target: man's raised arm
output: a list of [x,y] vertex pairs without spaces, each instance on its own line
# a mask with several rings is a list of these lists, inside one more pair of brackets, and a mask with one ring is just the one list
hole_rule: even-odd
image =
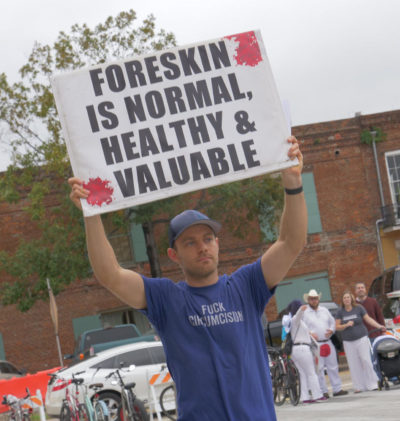
[[285,190],[285,202],[280,224],[279,238],[263,255],[261,261],[263,273],[268,287],[272,288],[278,284],[285,276],[304,247],[307,240],[307,210],[303,191],[301,174],[303,166],[303,158],[296,138],[292,136],[287,140],[292,144],[288,154],[290,159],[298,158],[299,165],[282,171],[282,179]]
[[[94,272],[95,276],[102,285],[108,289],[121,300],[133,307],[137,309],[141,309],[146,308],[146,302],[143,279],[139,274],[133,271],[122,268],[119,264],[112,248],[106,236],[101,218],[98,214],[95,216],[84,218],[85,222],[86,237],[89,259]],[[70,198],[77,207],[82,210],[80,200],[88,197],[89,191],[83,188],[82,181],[74,177],[67,180],[71,187]]]

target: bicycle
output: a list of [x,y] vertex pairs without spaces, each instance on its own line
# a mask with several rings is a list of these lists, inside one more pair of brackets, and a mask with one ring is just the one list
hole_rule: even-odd
[[[176,402],[176,393],[175,384],[171,384],[163,389],[160,394],[159,400],[162,413],[162,415],[174,421],[176,421],[177,418],[172,415],[171,416],[171,412],[175,412]],[[173,404],[173,409],[167,407],[170,407],[172,402]]]
[[[61,377],[56,374],[49,374],[50,376],[57,377],[61,380],[66,382],[67,386],[65,389],[65,397],[62,404],[60,412],[60,421],[91,421],[90,416],[89,410],[86,404],[80,402],[79,397],[79,386],[84,382],[84,378],[76,378],[73,374],[71,379],[65,379]],[[71,384],[75,386],[75,393],[72,393],[69,388]]]
[[4,395],[3,398],[2,404],[9,406],[10,410],[10,415],[9,419],[13,421],[30,421],[30,416],[32,409],[29,405],[29,408],[24,408],[24,404],[26,400],[30,399],[30,393],[28,388],[26,388],[27,395],[22,398],[18,398],[13,395]]
[[[120,368],[115,370],[105,377],[108,378],[112,377],[116,378],[118,383],[121,388],[121,398],[119,410],[118,412],[120,421],[149,421],[150,418],[147,412],[144,404],[141,400],[137,398],[133,390],[136,385],[134,382],[126,384],[124,382],[120,372]],[[130,370],[134,369],[134,366],[130,366],[129,369]]]
[[[96,383],[85,387],[84,401],[88,408],[91,421],[109,421],[109,412],[108,407],[105,402],[101,400],[100,396],[97,392],[103,388],[103,383]],[[87,388],[93,389],[95,392],[91,400],[87,392]]]
[[[103,388],[103,383],[98,383],[92,384],[88,386],[83,383],[84,391],[83,396],[84,402],[88,409],[90,421],[108,421],[109,415],[109,411],[107,406],[105,402],[101,400],[99,395],[97,391]],[[87,392],[88,388],[93,389],[95,392],[91,400]],[[81,371],[73,374],[76,376],[85,373],[85,371]]]
[[294,363],[280,348],[268,347],[269,361],[272,383],[274,402],[277,406],[281,406],[286,400],[289,397],[291,404],[295,406],[299,403],[300,395],[300,382],[298,370]]

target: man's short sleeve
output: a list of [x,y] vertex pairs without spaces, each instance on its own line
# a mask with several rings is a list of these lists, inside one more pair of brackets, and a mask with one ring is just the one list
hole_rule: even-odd
[[252,300],[255,304],[261,316],[266,304],[274,293],[276,288],[269,289],[266,284],[261,265],[261,259],[258,259],[257,261],[251,264],[243,266],[236,271],[231,276],[242,290],[248,291]]
[[151,323],[159,329],[162,329],[162,324],[165,319],[165,314],[169,299],[169,292],[174,286],[173,282],[166,278],[148,278],[142,275],[144,283],[147,306],[146,309],[139,310],[148,317]]

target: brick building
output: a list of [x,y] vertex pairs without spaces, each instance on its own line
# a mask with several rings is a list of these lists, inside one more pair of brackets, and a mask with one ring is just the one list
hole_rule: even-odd
[[[324,300],[332,300],[339,303],[342,292],[358,281],[365,281],[367,286],[384,268],[400,264],[400,110],[364,116],[358,115],[350,119],[293,127],[293,132],[301,142],[305,163],[303,181],[309,213],[309,229],[308,244],[285,279],[277,289],[275,298],[267,305],[267,316],[271,320],[294,298],[300,297],[312,287],[322,292]],[[31,372],[59,365],[59,361],[53,327],[50,316],[48,302],[38,302],[26,313],[20,313],[14,305],[0,307],[0,356]],[[149,323],[141,314],[127,307],[92,279],[76,282],[56,297],[58,307],[60,343],[63,354],[73,352],[74,338],[83,330],[103,325],[135,322],[144,331]],[[243,241],[232,237],[223,228],[220,234],[220,271],[228,273],[245,263],[255,260],[267,246],[260,242],[260,236],[251,232]],[[0,203],[0,250],[12,250],[16,247],[19,233],[29,237],[36,235],[23,208],[24,204],[12,205]],[[131,227],[135,243],[131,242],[129,236],[111,239],[114,245],[129,257],[121,257],[137,271],[149,275],[149,266],[143,253],[142,234],[136,225]],[[163,256],[161,263],[163,275],[176,280],[180,279],[180,270]],[[372,145],[361,143],[361,137],[370,135],[371,128],[377,130],[376,136],[385,136],[385,141],[376,144],[376,160]],[[12,279],[0,269],[0,283]],[[256,232],[263,228],[256,225]]]

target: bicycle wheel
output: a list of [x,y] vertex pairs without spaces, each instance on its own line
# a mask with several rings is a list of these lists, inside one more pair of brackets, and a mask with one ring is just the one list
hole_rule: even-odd
[[274,400],[275,405],[280,406],[285,402],[286,398],[285,377],[282,369],[280,363],[276,364],[271,370],[272,376],[273,394]]
[[159,399],[162,412],[163,415],[170,419],[174,421],[177,419],[171,415],[171,412],[174,412],[176,408],[176,400],[175,387],[174,385],[170,385],[163,389],[160,395]]
[[287,366],[288,386],[289,397],[292,404],[292,405],[296,406],[299,402],[300,398],[300,383],[299,374],[297,368],[292,360],[289,359],[288,362]]
[[107,406],[103,401],[99,400],[95,402],[94,407],[94,417],[95,421],[109,421],[108,408]]
[[78,409],[78,421],[90,421],[90,414],[86,404],[79,404]]
[[134,398],[133,394],[131,390],[127,390],[128,403],[130,410],[131,408],[132,419],[129,421],[149,421],[150,418],[148,414],[144,404],[140,399]]
[[19,403],[18,401],[18,408],[15,412],[15,420],[18,421],[22,421],[23,419],[23,411],[21,405],[20,401]]
[[71,421],[72,419],[71,412],[67,402],[64,402],[62,405],[60,413],[60,421]]
[[89,414],[89,417],[90,421],[95,421],[95,417],[94,408],[91,399],[86,395],[84,399],[84,403],[86,404]]
[[108,409],[108,416],[110,421],[116,421],[122,418],[120,417],[121,403],[121,399],[120,395],[112,392],[103,392],[105,393],[101,393],[99,397],[101,401],[103,401],[106,405]]
[[129,412],[129,405],[126,394],[124,393],[121,398],[120,404],[118,412],[118,421],[133,421],[130,419]]
[[20,407],[19,407],[14,411],[13,416],[14,421],[22,421],[22,412]]
[[30,421],[31,419],[30,414],[28,412],[24,412],[22,415],[22,421]]
[[133,417],[135,421],[149,421],[150,419],[149,415],[143,402],[143,401],[140,400],[136,398],[133,403]]

